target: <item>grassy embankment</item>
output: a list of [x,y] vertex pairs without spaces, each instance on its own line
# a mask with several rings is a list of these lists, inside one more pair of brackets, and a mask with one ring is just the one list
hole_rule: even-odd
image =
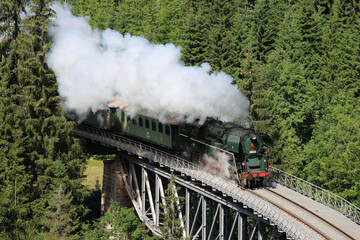
[[89,187],[89,189],[95,189],[96,182],[98,179],[98,185],[99,183],[101,188],[102,187],[103,175],[103,162],[102,160],[98,160],[91,158],[89,159],[88,160],[88,164],[87,168],[85,172],[86,178],[83,183],[84,185]]

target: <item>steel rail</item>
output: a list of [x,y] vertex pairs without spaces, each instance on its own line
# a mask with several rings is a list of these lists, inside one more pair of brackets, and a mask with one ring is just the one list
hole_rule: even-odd
[[360,208],[351,203],[345,199],[329,191],[319,187],[313,184],[279,169],[273,167],[274,176],[272,180],[277,183],[293,190],[320,203],[333,209],[341,213],[345,216],[350,219],[354,222],[360,225]]
[[[351,240],[355,240],[354,238],[340,229],[330,222],[311,211],[297,203],[286,197],[268,188],[263,188],[261,189],[270,192],[278,197],[279,197],[287,201],[315,217],[327,225],[330,226],[338,232],[343,235],[347,238]],[[331,239],[332,237],[323,232],[322,229],[318,229],[312,226],[311,224],[307,223],[307,221],[300,218],[287,209],[276,202],[251,189],[248,189],[250,192],[267,201],[286,212],[316,232],[324,238],[327,239]]]

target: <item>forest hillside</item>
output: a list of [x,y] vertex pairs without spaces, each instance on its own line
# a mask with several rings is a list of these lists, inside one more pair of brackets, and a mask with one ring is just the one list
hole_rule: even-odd
[[172,43],[180,47],[185,65],[199,65],[204,62],[209,62],[214,71],[223,71],[232,76],[239,88],[250,100],[250,117],[255,130],[269,134],[274,138],[276,148],[271,152],[274,162],[287,171],[326,189],[334,192],[360,206],[360,182],[358,178],[360,171],[360,20],[360,1],[344,0],[302,0],[298,1],[280,0],[196,0],[87,0],[77,1],[67,0],[73,7],[73,14],[90,17],[89,21],[92,26],[101,30],[111,28],[123,34],[128,33],[138,36],[143,36],[155,43]]
[[[275,147],[270,154],[275,165],[284,170],[331,191],[360,207],[360,0],[124,0],[66,0],[72,7],[73,14],[80,16],[89,16],[89,22],[94,29],[104,30],[108,28],[136,36],[143,36],[151,42],[159,44],[172,43],[181,48],[183,63],[188,66],[198,66],[207,61],[215,72],[223,71],[233,77],[233,83],[250,100],[250,117],[253,129],[270,135],[275,141]],[[0,234],[0,239],[27,239],[30,235],[37,239],[65,239],[89,228],[88,210],[83,203],[89,193],[83,183],[86,164],[79,141],[71,133],[76,124],[64,119],[63,100],[59,95],[56,76],[47,64],[46,57],[53,44],[48,32],[48,25],[57,14],[52,8],[54,0],[1,0],[0,5]],[[131,221],[140,227],[133,217]]]

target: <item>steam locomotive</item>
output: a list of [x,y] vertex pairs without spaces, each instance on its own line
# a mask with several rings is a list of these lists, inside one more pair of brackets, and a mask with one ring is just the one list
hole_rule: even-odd
[[265,152],[266,147],[272,148],[272,141],[270,137],[264,134],[258,134],[249,129],[241,127],[233,123],[225,123],[209,117],[202,125],[197,120],[191,124],[170,120],[165,124],[156,119],[146,116],[146,113],[142,113],[134,117],[130,117],[128,104],[116,101],[108,105],[108,109],[103,110],[88,114],[88,117],[81,123],[117,132],[130,137],[138,139],[180,155],[197,164],[204,164],[204,158],[210,159],[217,163],[216,170],[220,171],[221,165],[226,166],[224,174],[235,180],[243,187],[248,187],[258,185],[263,186],[264,180],[272,177],[272,170],[271,163]]

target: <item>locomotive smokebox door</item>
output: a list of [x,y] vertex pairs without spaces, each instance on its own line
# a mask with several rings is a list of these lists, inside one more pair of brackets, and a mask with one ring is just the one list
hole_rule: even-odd
[[239,153],[239,150],[240,138],[237,136],[230,135],[227,140],[227,146],[228,150],[232,152]]

